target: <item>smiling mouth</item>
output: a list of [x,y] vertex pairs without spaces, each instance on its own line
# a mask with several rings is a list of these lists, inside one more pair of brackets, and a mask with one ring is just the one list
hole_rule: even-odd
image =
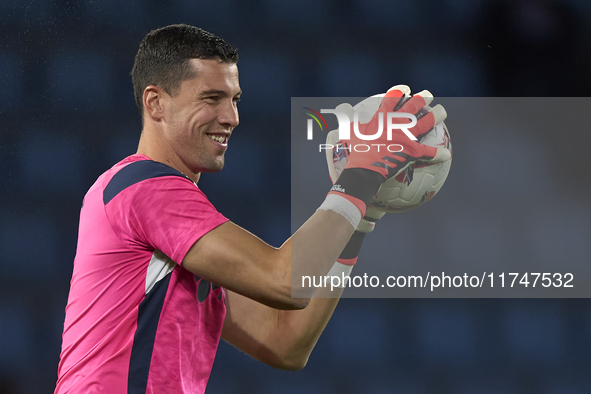
[[228,140],[229,137],[224,135],[216,135],[208,134],[207,136],[211,139],[219,143],[224,145],[227,144]]

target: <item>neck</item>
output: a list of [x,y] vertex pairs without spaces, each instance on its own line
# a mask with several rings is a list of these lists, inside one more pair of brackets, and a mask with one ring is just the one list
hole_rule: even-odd
[[163,137],[163,133],[160,133],[152,128],[144,125],[141,135],[138,147],[137,153],[144,155],[155,161],[163,163],[181,172],[182,173],[194,182],[197,183],[200,177],[200,173],[193,173],[178,156]]

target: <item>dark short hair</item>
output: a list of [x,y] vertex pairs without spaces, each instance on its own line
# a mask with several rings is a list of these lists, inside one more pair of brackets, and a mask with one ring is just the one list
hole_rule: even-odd
[[153,30],[146,35],[140,44],[131,73],[136,103],[143,119],[143,92],[148,85],[155,85],[164,89],[169,95],[173,96],[177,94],[182,82],[195,76],[195,71],[189,59],[214,59],[224,63],[237,63],[238,59],[237,49],[219,37],[200,28],[184,24],[176,24]]

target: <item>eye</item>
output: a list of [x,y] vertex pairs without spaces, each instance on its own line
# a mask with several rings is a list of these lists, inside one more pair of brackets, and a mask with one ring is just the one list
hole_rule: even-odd
[[220,100],[220,97],[218,96],[207,96],[209,97],[205,97],[205,99],[212,102],[216,102]]

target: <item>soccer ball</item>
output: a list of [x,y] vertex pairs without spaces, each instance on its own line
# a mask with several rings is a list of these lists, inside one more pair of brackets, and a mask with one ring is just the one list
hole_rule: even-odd
[[[401,212],[410,210],[422,205],[432,199],[438,192],[445,182],[449,173],[451,165],[451,159],[441,163],[434,164],[424,163],[416,163],[411,165],[398,175],[386,181],[377,192],[372,201],[371,206],[372,207],[385,212]],[[430,131],[420,142],[427,145],[439,147],[444,147],[451,150],[451,143],[448,130],[445,124],[442,122]]]
[[[373,198],[370,206],[380,211],[396,213],[408,211],[424,204],[432,199],[445,183],[451,167],[451,159],[441,163],[434,164],[424,163],[415,163],[411,165],[395,177],[391,178],[384,183]],[[336,130],[328,134],[327,143],[333,146],[332,151],[327,151],[327,159],[331,178],[335,181],[343,170],[348,160],[338,138],[338,131]],[[449,132],[445,124],[441,122],[423,137],[420,142],[427,145],[452,149]],[[381,95],[371,97],[374,101],[364,100],[353,108],[359,113],[359,121],[366,124],[377,110],[375,99],[381,99]]]

